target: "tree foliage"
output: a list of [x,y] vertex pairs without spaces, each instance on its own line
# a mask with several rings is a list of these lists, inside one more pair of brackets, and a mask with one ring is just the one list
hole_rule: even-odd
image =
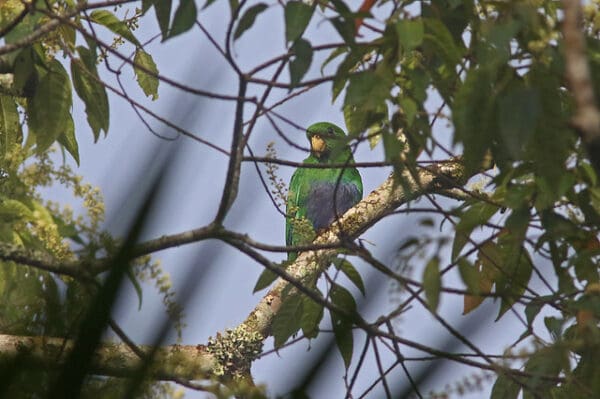
[[[275,350],[303,339],[332,338],[346,369],[346,387],[350,395],[365,358],[354,350],[364,341],[363,352],[374,352],[382,392],[391,398],[401,394],[390,387],[379,354],[383,346],[397,359],[390,368],[406,372],[405,390],[423,398],[413,362],[401,354],[408,347],[434,362],[443,358],[494,375],[491,398],[599,398],[600,310],[600,185],[600,113],[594,98],[600,91],[600,3],[544,0],[498,1],[447,0],[365,1],[360,8],[341,0],[269,2],[228,1],[230,11],[222,42],[202,24],[202,10],[219,2],[209,0],[200,7],[193,1],[21,1],[0,2],[0,243],[0,335],[0,394],[9,397],[119,397],[177,395],[169,381],[224,397],[234,394],[261,397],[266,392],[253,384],[250,366],[266,352],[262,344],[273,335]],[[271,179],[264,200],[285,201],[285,189],[275,173],[279,164],[297,165],[270,155],[258,158],[247,144],[259,120],[264,119],[289,143],[284,130],[298,126],[275,109],[316,86],[331,84],[331,99],[342,112],[353,147],[370,144],[375,161],[357,167],[393,167],[392,176],[309,245],[296,249],[303,254],[291,263],[276,264],[259,250],[286,252],[288,248],[262,243],[222,226],[238,194],[241,168],[256,164]],[[81,163],[78,142],[89,129],[95,142],[110,133],[111,97],[123,99],[144,123],[147,116],[180,132],[185,140],[224,152],[230,157],[224,188],[213,223],[192,231],[140,242],[139,236],[162,179],[157,176],[126,237],[117,238],[103,230],[104,206],[99,190],[84,182],[69,165]],[[159,250],[215,238],[265,267],[256,289],[271,287],[246,320],[234,329],[215,333],[209,342],[179,347],[164,344],[165,328],[157,332],[155,346],[141,347],[132,342],[109,315],[123,279],[134,285],[142,307],[141,282],[154,281],[179,335],[184,323],[167,275],[150,255]],[[163,84],[196,96],[236,104],[228,151],[160,117],[123,89],[119,74],[128,69],[148,100],[156,100]],[[193,32],[212,42],[238,79],[239,92],[228,94],[190,87],[162,74],[147,45]],[[512,314],[523,321],[505,354],[491,354],[446,320],[440,305],[451,295],[462,296],[465,315],[491,300],[497,304],[496,320]],[[375,257],[368,247],[353,241],[382,218],[414,209],[424,213],[423,228],[397,248],[397,261],[419,271],[413,276]],[[403,338],[392,324],[410,306],[418,307],[464,344],[469,353],[457,353]],[[242,44],[275,8],[283,25],[284,52],[247,70],[231,46]],[[402,299],[394,311],[366,321],[353,291],[369,298],[364,282],[367,271],[381,274],[400,287]],[[69,188],[88,214],[75,216],[69,206],[44,200],[43,189],[54,184]],[[22,341],[19,351],[7,344],[30,337],[60,338],[69,349],[55,353],[49,344]],[[126,347],[102,358],[96,353],[111,350],[99,337],[109,327]],[[311,27],[326,23],[337,35],[321,44]],[[88,127],[73,119],[73,106],[81,101]],[[141,25],[157,34],[146,42],[137,35]],[[248,86],[262,89],[262,97],[247,96]],[[274,91],[286,93],[276,102],[271,100]]]

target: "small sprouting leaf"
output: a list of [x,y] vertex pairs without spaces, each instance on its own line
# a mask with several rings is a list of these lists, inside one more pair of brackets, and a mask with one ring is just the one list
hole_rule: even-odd
[[186,32],[191,29],[196,21],[197,14],[197,10],[196,5],[194,0],[181,0],[179,5],[175,13],[170,31],[169,32],[169,38],[171,38]]
[[302,317],[302,308],[303,303],[301,295],[293,294],[287,296],[284,300],[279,310],[275,316],[272,323],[272,331],[274,339],[274,344],[275,348],[280,348],[288,339],[290,337],[299,330]]
[[274,281],[275,281],[278,276],[278,275],[270,270],[265,268],[260,275],[257,281],[253,290],[253,294],[267,287]]
[[22,131],[16,104],[13,98],[2,94],[0,97],[0,158],[16,144],[21,142],[22,138]]
[[285,20],[286,42],[295,42],[302,35],[308,24],[312,16],[314,9],[313,7],[301,1],[289,1],[285,6],[284,14]]
[[307,72],[311,64],[313,55],[313,50],[311,44],[306,40],[300,38],[296,40],[291,48],[294,54],[293,59],[289,62],[290,76],[290,83],[292,87],[298,84]]
[[[87,62],[82,62],[73,58],[71,61],[71,73],[74,87],[76,92],[84,103],[88,123],[94,135],[94,140],[97,141],[102,130],[107,134],[109,126],[109,105],[105,87],[100,82],[94,62],[91,63]],[[78,50],[82,56],[82,61],[91,53],[87,48],[79,47]]]
[[302,299],[303,306],[302,307],[301,327],[306,338],[315,338],[318,333],[318,328],[321,320],[323,316],[323,306],[307,296],[303,296]]
[[142,67],[158,76],[158,70],[151,56],[140,48],[135,51],[134,62],[135,64],[134,69],[137,79],[139,85],[147,96],[149,96],[155,101],[158,97],[158,88],[159,82],[158,77],[150,74],[138,67]]
[[436,256],[435,256],[429,260],[424,270],[423,277],[423,287],[425,292],[425,296],[430,309],[434,312],[438,309],[441,285],[441,277],[439,267],[440,259]]
[[333,262],[334,265],[345,274],[348,278],[360,291],[364,296],[366,293],[364,283],[360,274],[352,264],[347,259],[336,258]]
[[58,142],[69,152],[76,162],[79,166],[80,161],[78,149],[78,145],[75,134],[75,129],[73,120],[70,114],[66,124],[64,133],[58,137]]
[[72,91],[69,77],[61,64],[56,59],[49,62],[47,72],[41,78],[37,89],[34,96],[28,104],[28,118],[30,132],[36,136],[37,151],[41,153],[50,147],[60,135],[64,133],[70,117],[70,111],[72,104]]
[[399,20],[396,25],[396,31],[398,36],[398,40],[404,49],[405,51],[409,51],[421,45],[424,35],[424,28],[423,21],[419,19],[413,20]]
[[104,26],[108,29],[132,43],[137,46],[141,46],[140,42],[137,39],[133,34],[129,28],[126,23],[118,19],[114,14],[109,11],[105,10],[94,10],[90,15],[90,20],[96,23]]
[[252,27],[258,15],[267,9],[268,5],[264,3],[259,3],[249,8],[248,8],[239,20],[238,24],[233,36],[233,39],[236,40],[241,37],[244,32]]

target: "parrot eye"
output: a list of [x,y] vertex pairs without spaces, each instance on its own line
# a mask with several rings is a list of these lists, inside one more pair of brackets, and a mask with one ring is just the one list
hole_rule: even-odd
[[334,133],[333,128],[329,127],[327,130],[329,134],[333,135]]

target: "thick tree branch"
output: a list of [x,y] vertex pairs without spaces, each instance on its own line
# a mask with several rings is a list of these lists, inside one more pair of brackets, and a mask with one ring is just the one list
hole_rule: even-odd
[[[196,380],[205,379],[212,375],[216,361],[214,356],[209,352],[205,346],[172,345],[159,348],[156,352],[154,358],[154,366],[150,368],[150,372],[153,377],[162,380],[174,380],[181,379]],[[67,358],[73,347],[73,341],[60,338],[12,336],[0,334],[0,358],[4,361],[17,360],[33,366],[47,369],[59,367]],[[129,377],[135,374],[143,362],[126,344],[106,343],[96,350],[92,364],[92,373],[120,377]],[[151,351],[151,347],[140,345],[139,348],[147,354]]]
[[[427,169],[422,169],[417,176],[418,181],[414,179],[411,173],[407,169],[397,180],[393,174],[380,186],[354,207],[347,212],[326,231],[319,236],[313,243],[318,245],[322,244],[343,246],[343,241],[348,239],[357,237],[383,217],[401,205],[427,192],[433,192],[463,185],[470,178],[465,174],[465,170],[459,159],[454,161],[433,165]],[[252,330],[259,332],[264,336],[268,336],[272,320],[281,305],[281,292],[288,286],[289,282],[279,277],[272,289],[267,293],[251,313],[243,324]],[[286,269],[289,274],[297,280],[304,281],[317,276],[328,265],[330,258],[337,253],[337,249],[322,249],[301,253],[295,262]]]
[[[252,362],[260,352],[263,342],[270,334],[271,323],[281,304],[281,292],[291,283],[283,278],[279,278],[272,289],[267,293],[242,324],[234,329],[219,335],[206,346],[167,346],[159,349],[155,362],[159,366],[151,368],[154,377],[165,380],[213,378],[224,374],[234,376],[238,372],[246,372]],[[329,246],[343,246],[344,241],[356,237],[399,206],[423,194],[463,185],[468,179],[460,160],[453,160],[421,169],[416,180],[407,169],[397,180],[392,175],[366,198],[350,210],[314,241],[314,245]],[[13,358],[18,356],[34,365],[56,364],[56,360],[63,361],[71,347],[71,342],[56,338],[0,336],[0,357]],[[127,376],[139,366],[141,359],[125,344],[103,344],[96,353],[94,373],[110,375]],[[326,248],[301,253],[295,262],[288,267],[284,276],[296,284],[315,277],[329,264],[329,259],[338,252],[335,248]],[[135,252],[162,249],[199,239],[214,237],[226,240],[236,239],[243,243],[243,235],[232,238],[212,224],[203,229],[187,233],[180,237],[164,237],[139,246]],[[231,355],[233,348],[246,348],[237,352],[235,359],[218,357],[221,351]],[[148,352],[149,348],[141,346],[142,351]],[[44,268],[54,272],[51,267]]]

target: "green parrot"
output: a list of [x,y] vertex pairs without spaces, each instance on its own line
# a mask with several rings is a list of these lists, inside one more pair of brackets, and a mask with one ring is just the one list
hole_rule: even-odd
[[[294,172],[289,185],[286,213],[286,246],[309,244],[314,238],[314,233],[318,233],[329,226],[337,217],[342,215],[362,199],[363,190],[361,177],[357,169],[353,167],[346,168],[299,168]],[[306,134],[310,143],[311,153],[302,163],[307,164],[337,164],[354,163],[353,155],[348,142],[348,138],[343,130],[334,124],[326,122],[320,122],[312,125],[308,128]],[[288,252],[288,261],[294,261],[297,256],[297,252]],[[311,225],[312,229],[306,229],[302,227],[302,221]]]

